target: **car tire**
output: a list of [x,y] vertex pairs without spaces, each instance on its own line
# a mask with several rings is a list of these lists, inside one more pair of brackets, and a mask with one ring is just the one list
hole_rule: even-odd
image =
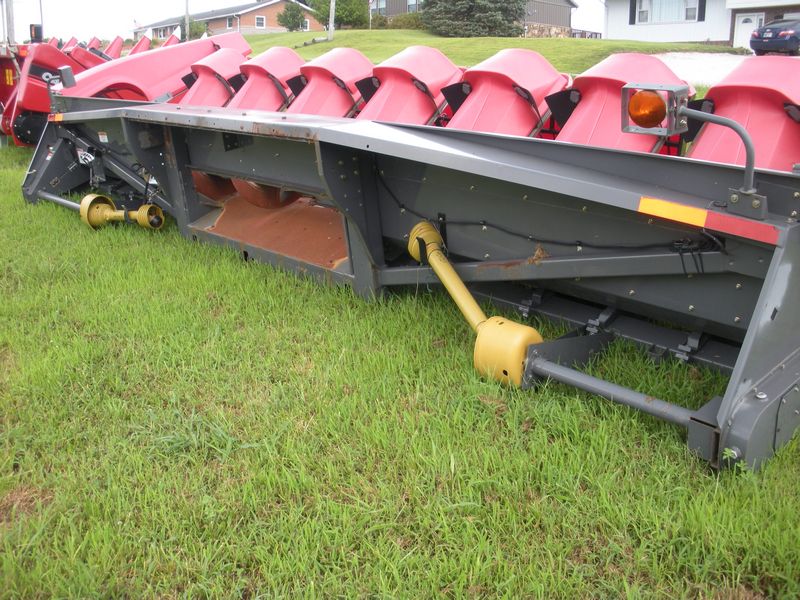
[[764,50],[755,50],[753,51],[756,57],[757,56],[762,56],[766,53],[765,52]]

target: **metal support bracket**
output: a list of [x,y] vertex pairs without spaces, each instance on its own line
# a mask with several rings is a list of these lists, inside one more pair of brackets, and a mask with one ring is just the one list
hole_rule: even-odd
[[742,189],[729,188],[729,196],[727,205],[727,209],[729,213],[740,215],[759,220],[764,220],[768,213],[767,197],[754,191],[749,191]]

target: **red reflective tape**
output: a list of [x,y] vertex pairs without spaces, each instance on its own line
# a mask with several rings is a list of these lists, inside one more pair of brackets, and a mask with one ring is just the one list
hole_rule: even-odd
[[745,218],[709,211],[706,219],[705,226],[707,229],[773,245],[777,245],[780,232],[775,226],[765,223],[755,221]]

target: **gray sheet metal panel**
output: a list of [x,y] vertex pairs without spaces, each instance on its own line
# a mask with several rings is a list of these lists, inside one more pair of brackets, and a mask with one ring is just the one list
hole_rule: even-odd
[[[243,178],[270,185],[284,186],[290,189],[310,195],[326,197],[327,193],[325,186],[321,183],[316,163],[316,148],[314,142],[275,138],[257,137],[249,135],[230,134],[241,140],[239,146],[228,150],[225,145],[222,132],[205,130],[190,130],[187,134],[187,145],[189,153],[189,163],[192,169],[222,176]],[[236,139],[228,139],[229,145]]]
[[69,142],[59,137],[58,132],[59,127],[53,123],[48,123],[32,158],[22,185],[23,197],[29,202],[34,203],[38,202],[38,190],[58,195],[84,185],[89,181],[89,168],[79,164]]
[[[599,271],[608,277],[674,275],[685,275],[687,268],[689,273],[696,274],[694,266],[687,258],[683,262],[677,253],[654,252],[649,254],[610,254],[606,256],[561,257],[550,257],[537,260],[502,261],[454,262],[453,266],[464,282],[515,281],[532,281],[594,277]],[[433,284],[440,282],[430,267],[409,266],[389,268],[380,275],[382,285]],[[727,258],[720,252],[704,253],[705,274],[726,272]]]
[[721,449],[730,448],[740,458],[755,466],[772,455],[775,449],[776,430],[782,425],[777,420],[781,400],[800,382],[800,281],[798,277],[800,270],[800,228],[793,226],[789,231],[784,245],[776,250],[753,314],[752,320],[718,414],[718,421],[722,430]]
[[[94,118],[109,117],[130,119],[301,140],[313,140],[405,159],[528,186],[635,211],[642,195],[662,198],[704,208],[728,201],[730,188],[738,188],[742,181],[743,168],[682,158],[628,152],[535,139],[421,126],[415,126],[258,111],[240,111],[222,108],[197,108],[168,105],[148,105],[94,112]],[[774,172],[762,172],[758,174],[759,192],[769,194],[770,212],[789,218],[796,202],[793,194],[800,186],[800,176]],[[64,115],[64,122],[82,120],[78,113]]]

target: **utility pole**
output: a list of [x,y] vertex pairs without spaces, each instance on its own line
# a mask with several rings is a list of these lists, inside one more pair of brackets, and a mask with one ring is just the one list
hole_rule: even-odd
[[42,31],[42,38],[44,38],[44,30],[43,13],[42,0],[39,0],[40,15],[40,19],[39,24],[41,25]]
[[328,41],[332,41],[334,33],[335,11],[336,0],[331,0],[330,5],[328,32],[327,37]]
[[185,40],[188,41],[190,40],[190,19],[189,4],[189,0],[186,0],[185,5]]
[[6,35],[7,42],[13,45],[16,41],[15,38],[14,17],[13,0],[5,0],[5,13]]

